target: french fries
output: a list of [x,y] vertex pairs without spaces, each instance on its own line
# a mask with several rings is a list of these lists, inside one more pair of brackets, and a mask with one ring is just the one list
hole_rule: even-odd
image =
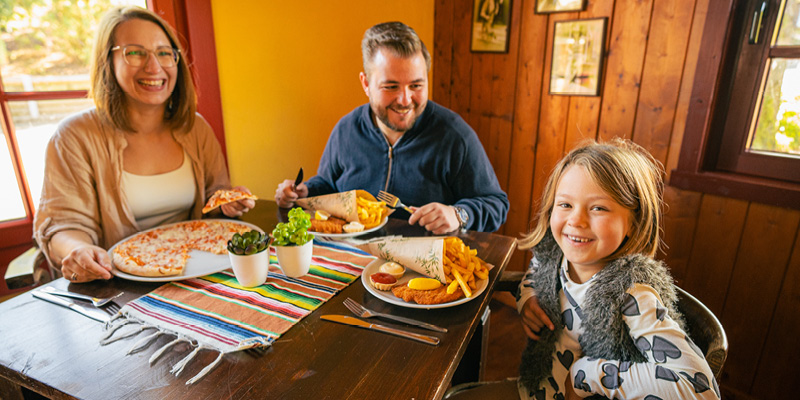
[[460,288],[466,297],[471,297],[474,290],[477,290],[476,279],[488,279],[488,268],[481,259],[477,257],[477,250],[472,249],[465,245],[461,239],[457,237],[449,237],[444,239],[444,256],[443,267],[446,279],[448,284],[446,293],[451,294]]
[[388,209],[385,202],[379,201],[372,201],[362,197],[356,197],[357,211],[360,223],[363,224],[365,229],[373,228],[381,223],[384,215]]

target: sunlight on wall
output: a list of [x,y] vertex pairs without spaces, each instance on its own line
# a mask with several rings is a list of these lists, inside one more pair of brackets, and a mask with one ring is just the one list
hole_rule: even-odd
[[294,177],[301,165],[306,173],[306,179],[315,174],[328,137],[336,122],[355,107],[367,102],[357,78],[361,68],[360,42],[365,30],[376,23],[399,20],[414,28],[433,53],[433,0],[414,0],[403,2],[380,2],[372,0],[277,2],[212,0],[212,5],[227,150],[232,184],[244,185],[261,198],[272,199],[279,181]]

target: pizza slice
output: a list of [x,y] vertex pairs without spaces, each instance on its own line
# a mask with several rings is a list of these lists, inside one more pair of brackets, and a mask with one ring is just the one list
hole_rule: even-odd
[[222,205],[241,200],[248,199],[257,200],[257,196],[237,189],[226,190],[222,189],[217,191],[208,200],[202,211],[204,214],[213,210]]

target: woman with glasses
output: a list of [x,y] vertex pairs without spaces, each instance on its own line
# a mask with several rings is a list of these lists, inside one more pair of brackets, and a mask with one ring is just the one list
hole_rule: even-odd
[[[63,275],[73,283],[111,278],[111,263],[106,249],[134,233],[159,225],[190,219],[199,219],[205,202],[216,190],[230,188],[230,183],[221,149],[210,126],[196,111],[196,95],[191,73],[181,51],[176,35],[164,20],[148,10],[136,7],[124,7],[111,10],[103,18],[99,27],[92,56],[90,96],[96,107],[71,116],[60,123],[47,148],[42,196],[34,221],[34,236],[51,264],[61,268]],[[221,206],[221,213],[229,217],[240,216],[255,205],[252,199]]]

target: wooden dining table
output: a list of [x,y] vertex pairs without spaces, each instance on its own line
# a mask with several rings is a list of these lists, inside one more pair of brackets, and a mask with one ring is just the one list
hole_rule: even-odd
[[[388,303],[369,293],[358,279],[300,321],[262,352],[242,351],[226,354],[218,365],[199,382],[187,386],[186,381],[215,359],[217,352],[201,351],[178,378],[170,373],[170,368],[191,350],[187,344],[176,345],[150,366],[148,360],[154,351],[174,338],[163,335],[143,351],[126,355],[127,350],[138,340],[136,335],[107,345],[99,344],[106,333],[102,324],[67,309],[35,298],[28,292],[0,304],[0,391],[20,386],[53,399],[191,399],[264,398],[287,399],[441,399],[449,387],[454,374],[487,310],[495,284],[515,248],[514,238],[496,234],[469,231],[456,234],[484,260],[495,267],[490,271],[488,289],[470,301],[456,306],[433,309],[416,309]],[[351,315],[342,302],[349,297],[376,311],[417,319],[447,328],[448,332],[440,333],[373,318],[369,321],[440,337],[440,345],[433,346],[399,337],[321,320],[320,316],[331,314]],[[115,277],[107,281],[73,283],[61,278],[47,284],[97,297],[124,292],[116,301],[122,305],[156,289],[164,283],[138,282]],[[287,214],[272,201],[259,200],[255,208],[240,219],[269,231]],[[420,227],[409,225],[406,220],[390,218],[385,227],[365,237],[391,235],[418,236],[430,235]]]

